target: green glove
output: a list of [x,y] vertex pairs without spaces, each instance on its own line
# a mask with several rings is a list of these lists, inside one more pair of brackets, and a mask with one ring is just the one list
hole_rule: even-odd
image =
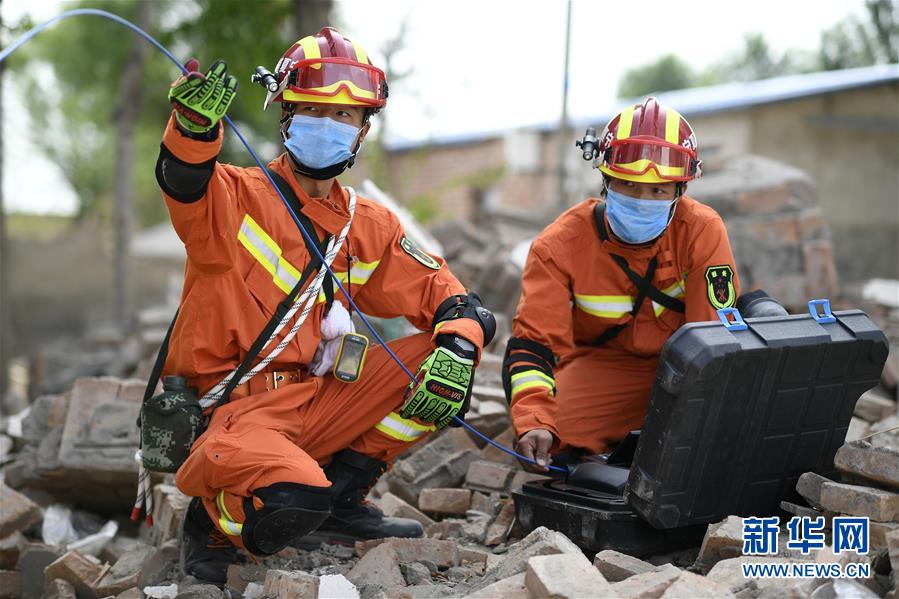
[[461,357],[444,347],[437,347],[421,365],[417,377],[417,383],[410,383],[405,395],[406,400],[399,413],[402,418],[416,417],[425,422],[433,423],[439,428],[443,428],[463,409],[469,390],[474,364],[472,359]]
[[227,64],[221,60],[216,61],[205,74],[198,73],[199,63],[194,58],[184,66],[191,72],[178,78],[171,86],[168,97],[175,111],[178,124],[184,129],[192,133],[202,134],[211,131],[222,118],[236,95],[237,83],[234,77],[226,74]]

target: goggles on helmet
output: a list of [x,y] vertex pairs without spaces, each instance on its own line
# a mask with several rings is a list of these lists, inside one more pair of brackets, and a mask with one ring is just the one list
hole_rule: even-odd
[[692,180],[698,173],[701,162],[696,159],[696,153],[688,148],[657,139],[628,138],[612,141],[609,147],[600,158],[602,166],[612,172],[638,176],[646,174],[651,169],[663,180],[677,182]]
[[298,60],[282,80],[282,97],[284,102],[315,102],[345,103],[360,104],[379,107],[385,105],[387,89],[385,73],[376,67],[345,58],[334,57]]

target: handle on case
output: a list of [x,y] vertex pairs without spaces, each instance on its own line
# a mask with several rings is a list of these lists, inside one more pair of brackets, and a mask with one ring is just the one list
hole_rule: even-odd
[[[731,332],[738,331],[747,330],[748,326],[742,318],[740,312],[735,308],[729,307],[716,310],[720,320],[726,329]],[[729,315],[733,315],[733,322],[728,319]]]
[[[811,315],[818,324],[827,324],[836,322],[836,317],[832,314],[830,306],[829,299],[818,299],[808,301],[808,308]],[[821,306],[821,310],[822,314],[818,314],[818,306]]]

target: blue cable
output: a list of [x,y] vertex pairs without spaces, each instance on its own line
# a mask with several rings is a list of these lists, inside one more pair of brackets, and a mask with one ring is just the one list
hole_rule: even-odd
[[[416,377],[390,348],[359,309],[332,270],[325,262],[315,243],[272,178],[269,172],[233,121],[226,115],[222,118],[232,129],[261,169],[281,199],[305,240],[322,262],[327,271],[352,308],[356,310],[364,324],[389,355],[394,360],[413,382],[417,381]],[[188,71],[184,66],[172,53],[145,31],[124,18],[103,10],[86,8],[66,11],[33,28],[21,36],[9,46],[0,51],[0,63],[25,43],[51,25],[61,20],[74,16],[91,15],[106,18],[122,25],[136,33],[152,44],[164,54],[186,75]],[[491,445],[517,458],[533,464],[537,463],[497,443],[478,431],[459,417],[453,416],[454,420]],[[549,469],[567,473],[565,468],[549,465]]]

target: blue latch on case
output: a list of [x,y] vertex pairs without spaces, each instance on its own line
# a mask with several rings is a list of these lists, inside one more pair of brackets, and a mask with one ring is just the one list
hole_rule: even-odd
[[[818,299],[808,301],[808,308],[811,315],[818,324],[827,324],[836,322],[836,317],[832,314],[830,306],[829,299]],[[821,306],[821,310],[822,314],[818,314],[818,306]]]
[[[735,308],[728,307],[730,308],[717,309],[717,315],[726,329],[731,332],[738,331],[747,330],[748,326],[742,318],[741,313]],[[733,315],[733,321],[729,321],[728,315]]]

